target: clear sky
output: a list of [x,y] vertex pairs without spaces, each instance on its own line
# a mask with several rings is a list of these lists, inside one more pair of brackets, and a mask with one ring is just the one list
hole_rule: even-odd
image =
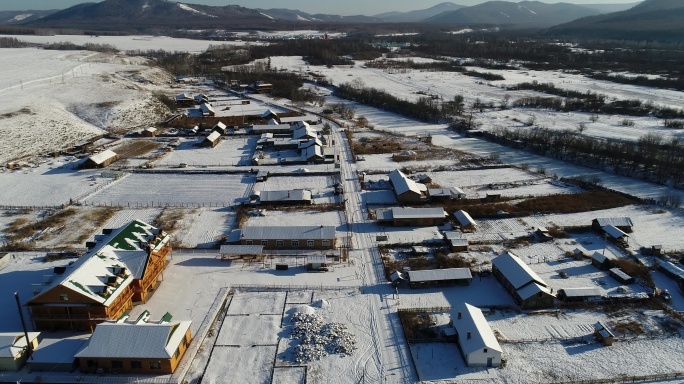
[[[473,5],[485,2],[485,0],[425,0],[419,1],[411,0],[286,0],[185,0],[181,1],[188,4],[227,5],[235,4],[250,8],[280,8],[297,9],[309,13],[322,13],[344,15],[353,15],[358,14],[371,15],[389,11],[408,11],[428,8],[434,5],[447,1],[462,5]],[[77,0],[0,0],[0,10],[61,9],[89,1]],[[565,2],[580,4],[613,4],[638,2],[638,0],[544,0],[548,3]],[[88,2],[100,2],[97,0],[92,0]],[[519,0],[508,0],[517,2]]]

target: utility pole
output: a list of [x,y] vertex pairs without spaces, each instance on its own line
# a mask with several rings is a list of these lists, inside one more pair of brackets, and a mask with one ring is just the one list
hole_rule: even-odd
[[14,293],[16,301],[16,302],[20,317],[27,345],[28,352],[30,357],[32,361],[33,359],[33,355],[32,357],[33,350],[31,341],[29,337],[24,318],[22,308],[19,297],[18,292]]

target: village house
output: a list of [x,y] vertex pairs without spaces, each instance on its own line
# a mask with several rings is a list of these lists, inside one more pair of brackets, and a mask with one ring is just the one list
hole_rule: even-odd
[[482,366],[487,367],[499,367],[501,364],[502,354],[502,350],[493,332],[480,309],[467,303],[462,303],[454,308],[450,313],[452,325],[456,331],[458,340],[458,345],[467,366],[470,367]]
[[[25,334],[22,332],[10,332],[6,333],[0,333],[0,371],[16,371],[20,370],[29,358],[29,350],[27,341]],[[32,352],[38,347],[40,332],[28,332]]]
[[465,229],[469,229],[471,230],[475,228],[476,227],[476,223],[473,219],[466,211],[461,210],[454,212],[454,217],[460,226]]
[[216,115],[216,112],[210,103],[202,103],[199,109],[203,117],[212,117]]
[[92,332],[97,324],[107,320],[115,320],[132,307],[134,302],[146,302],[161,282],[167,262],[166,258],[171,252],[170,236],[163,231],[141,221],[136,220],[114,231],[106,230],[104,235],[98,236],[99,243],[87,244],[91,249],[84,255],[66,267],[55,267],[52,275],[45,275],[42,284],[34,284],[34,296],[26,303],[34,330],[64,330]]
[[301,150],[301,156],[304,160],[309,163],[316,162],[322,162],[326,160],[321,147],[317,145],[313,145]]
[[306,140],[315,139],[319,136],[318,135],[317,131],[307,125],[307,127],[302,127],[292,131],[292,138],[296,140]]
[[195,101],[192,95],[186,94],[187,93],[182,93],[176,96],[175,95],[175,100],[177,107],[181,108],[185,108],[194,106],[195,105]]
[[449,268],[447,269],[419,270],[414,271],[412,270],[407,272],[409,284],[411,288],[425,288],[435,286],[468,285],[472,282],[472,275],[469,268]]
[[429,198],[433,201],[448,201],[461,199],[465,198],[465,193],[459,188],[452,187],[448,188],[428,188],[428,194]]
[[592,301],[601,300],[603,295],[600,289],[596,287],[579,287],[577,288],[563,288],[558,290],[558,298],[561,300],[571,302]]
[[427,188],[424,184],[419,184],[409,178],[399,170],[391,171],[388,176],[395,193],[398,202],[402,203],[409,202],[419,202],[423,200],[427,192]]
[[554,306],[554,297],[547,285],[531,268],[515,255],[509,251],[507,251],[492,260],[492,271],[494,275],[519,305],[524,308],[548,308]]
[[396,226],[438,226],[443,225],[446,219],[446,212],[441,208],[412,208],[395,207],[388,209],[377,209],[376,214],[378,222],[382,224]]
[[240,229],[237,235],[240,244],[245,245],[262,245],[266,250],[281,249],[334,249],[336,246],[336,232],[334,226],[324,226],[247,226]]
[[633,224],[632,220],[628,217],[618,217],[614,218],[597,218],[592,221],[592,226],[596,231],[601,232],[603,228],[610,225],[624,232],[631,233],[633,228]]
[[607,270],[611,268],[613,263],[616,259],[613,255],[609,253],[607,254],[603,254],[599,252],[594,252],[591,258],[592,265],[596,267],[601,270]]
[[81,167],[85,169],[100,168],[106,167],[110,165],[118,159],[118,155],[114,151],[107,149],[91,156],[85,161],[83,163]]
[[221,139],[221,135],[218,131],[213,131],[199,143],[198,146],[202,147],[213,148],[217,146],[220,143]]
[[[134,323],[119,322],[115,323],[109,322],[98,324],[85,347],[76,354],[81,371],[85,373],[126,374],[142,374],[157,375],[172,374],[178,366],[191,341],[191,321],[168,321],[164,319],[159,323],[148,323],[141,321]],[[167,314],[167,318],[172,317]]]
[[459,231],[444,231],[444,236],[452,252],[468,252],[468,242],[467,238],[463,232]]

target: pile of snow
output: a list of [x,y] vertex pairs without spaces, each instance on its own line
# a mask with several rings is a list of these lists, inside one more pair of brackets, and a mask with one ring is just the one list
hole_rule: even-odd
[[314,303],[313,304],[314,307],[321,308],[328,308],[330,307],[330,303],[326,300],[323,299],[319,300]]
[[355,337],[349,332],[344,324],[338,323],[323,324],[323,320],[321,316],[306,310],[300,307],[293,316],[294,327],[292,335],[301,342],[295,349],[295,361],[299,364],[304,364],[312,361],[319,360],[328,355],[338,354],[345,355],[351,355],[357,347]]

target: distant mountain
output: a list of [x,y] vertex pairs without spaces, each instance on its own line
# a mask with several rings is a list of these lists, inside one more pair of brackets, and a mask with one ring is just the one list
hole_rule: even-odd
[[406,12],[388,12],[376,15],[373,16],[376,18],[381,19],[387,22],[419,22],[442,13],[447,12],[454,11],[464,7],[465,6],[449,2],[445,2],[426,9],[417,10]]
[[385,22],[381,18],[359,15],[349,16],[345,16],[322,14],[309,14],[300,10],[280,9],[257,9],[261,14],[276,20],[311,22],[324,22],[347,23],[372,23]]
[[15,24],[24,23],[36,20],[49,15],[60,10],[28,10],[26,11],[0,11],[0,24]]
[[49,15],[40,19],[27,23],[26,26],[62,28],[106,30],[147,30],[157,28],[198,28],[207,29],[231,26],[235,28],[252,26],[256,23],[262,24],[274,21],[255,10],[233,5],[227,6],[210,6],[180,3],[164,0],[106,0],[99,3],[83,3]]
[[684,38],[684,0],[647,0],[625,11],[584,18],[550,28],[543,34],[553,36],[570,36],[615,39],[672,41],[681,42]]
[[639,4],[640,4],[641,3],[637,2],[632,3],[612,4],[582,4],[586,7],[598,10],[602,13],[607,13],[618,12],[630,9]]
[[474,6],[461,8],[457,10],[444,13],[424,20],[429,23],[444,24],[482,24],[505,25],[519,27],[547,27],[571,21],[583,17],[600,14],[599,10],[573,4],[565,3],[548,4],[537,1],[524,1],[517,3],[506,1],[490,1]]

